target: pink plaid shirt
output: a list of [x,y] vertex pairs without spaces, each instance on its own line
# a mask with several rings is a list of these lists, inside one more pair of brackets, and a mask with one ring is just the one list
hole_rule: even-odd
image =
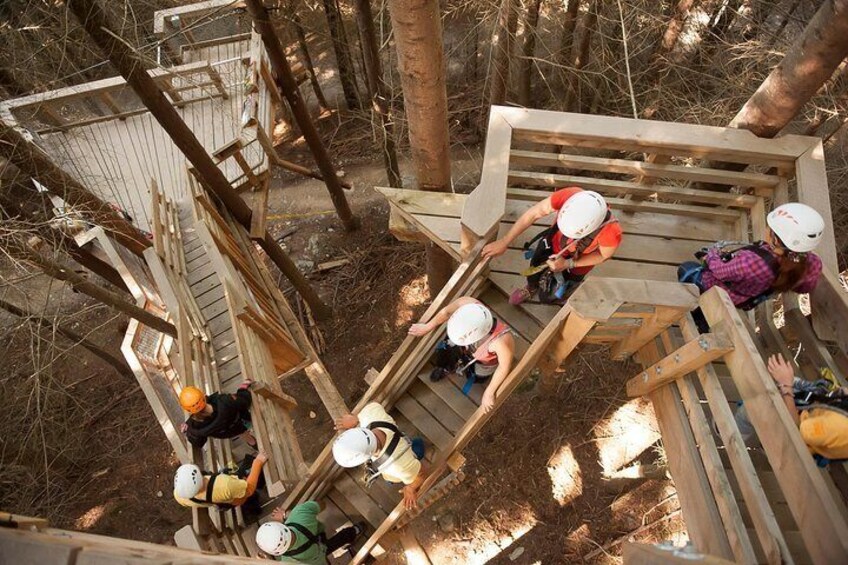
[[[715,286],[719,286],[727,291],[735,305],[740,305],[750,298],[768,291],[776,278],[766,261],[752,251],[745,250],[737,252],[730,261],[725,262],[721,259],[719,249],[711,248],[704,260],[706,265],[701,281],[702,287],[706,290]],[[808,253],[807,272],[793,290],[801,294],[812,292],[815,287],[822,270],[822,261],[815,253]],[[763,244],[765,248],[771,251],[771,247],[767,244]]]

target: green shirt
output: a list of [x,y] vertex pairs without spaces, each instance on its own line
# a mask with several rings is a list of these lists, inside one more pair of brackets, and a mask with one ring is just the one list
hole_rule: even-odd
[[[295,506],[290,512],[284,524],[296,523],[306,529],[316,537],[324,531],[324,526],[318,519],[318,515],[321,511],[319,503],[314,501],[308,501]],[[326,554],[326,546],[320,542],[310,546],[307,550],[292,557],[281,556],[277,559],[285,564],[327,565]],[[296,549],[309,542],[303,534],[292,528],[294,539],[290,549]]]

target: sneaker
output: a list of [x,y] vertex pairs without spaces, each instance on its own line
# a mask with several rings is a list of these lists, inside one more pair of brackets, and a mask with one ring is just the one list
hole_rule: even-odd
[[356,533],[356,537],[354,541],[364,534],[366,530],[366,523],[362,521],[361,521],[354,524],[353,527],[355,529]]
[[431,382],[437,382],[445,378],[450,372],[446,369],[441,367],[437,367],[433,369],[430,375]]
[[529,287],[526,286],[521,288],[515,289],[511,294],[509,298],[509,303],[512,305],[519,305],[528,300],[533,296],[533,291],[530,290]]

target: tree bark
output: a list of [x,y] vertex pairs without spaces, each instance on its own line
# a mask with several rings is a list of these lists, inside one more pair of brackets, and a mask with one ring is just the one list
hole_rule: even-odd
[[354,73],[354,68],[349,47],[344,38],[343,22],[335,0],[321,0],[326,17],[330,36],[339,72],[339,77],[347,106],[350,110],[360,108]]
[[[451,176],[447,103],[444,57],[442,46],[442,32],[439,3],[431,0],[388,0],[394,34],[409,132],[412,156],[420,189],[444,192],[451,191]],[[435,295],[447,281],[443,274],[453,269],[452,259],[441,250],[430,248],[428,252],[428,278],[431,296]]]
[[512,48],[517,25],[517,8],[515,4],[516,0],[502,0],[492,41],[492,70],[490,86],[490,105],[503,105],[506,101],[510,83],[509,79]]
[[594,0],[583,19],[583,29],[574,59],[572,63],[568,78],[564,107],[567,112],[575,111],[578,105],[579,97],[579,91],[578,86],[580,70],[585,67],[590,55],[590,49],[592,36],[598,21],[598,0]]
[[675,7],[674,12],[663,36],[660,44],[660,48],[654,57],[659,58],[672,52],[676,46],[681,33],[685,26],[692,9],[696,5],[696,0],[680,0]]
[[386,96],[387,89],[383,78],[377,38],[370,4],[370,0],[356,0],[356,7],[357,21],[361,36],[369,94],[372,100],[372,109],[380,117],[382,137],[382,154],[390,187],[400,188],[402,184],[397,157],[390,106]]
[[518,100],[521,105],[525,107],[531,107],[533,103],[532,91],[533,71],[535,64],[534,59],[537,35],[536,31],[538,23],[541,4],[542,0],[528,0],[528,4],[524,28],[525,39],[522,48],[522,57],[519,63],[519,83]]
[[124,295],[108,290],[89,281],[77,272],[30,248],[24,240],[18,235],[8,235],[3,241],[4,248],[12,257],[35,266],[52,278],[67,282],[76,290],[101,302],[135,319],[153,329],[176,338],[176,329],[172,324],[140,307],[126,301]]
[[292,13],[291,17],[300,50],[304,59],[304,63],[308,72],[311,85],[317,100],[322,111],[330,109],[319,83],[308,48],[305,32],[303,28],[298,14],[295,8]]
[[772,138],[793,119],[799,111],[829,78],[848,54],[848,0],[826,0],[779,64],[770,74],[730,123],[728,126],[751,130],[758,137]]
[[22,319],[33,322],[42,328],[60,334],[75,345],[80,345],[115,369],[119,374],[134,380],[134,374],[124,359],[114,356],[90,340],[68,328],[52,321],[36,315],[28,310],[16,306],[0,298],[0,308]]
[[[203,186],[218,198],[238,222],[249,229],[251,224],[252,210],[233,189],[223,174],[155,82],[148,74],[140,57],[126,45],[113,30],[97,0],[69,0],[68,5],[93,40],[116,68],[199,174],[204,181]],[[266,231],[264,238],[257,241],[270,258],[289,279],[297,290],[304,298],[319,318],[328,318],[331,313],[271,234]],[[266,17],[265,25],[273,36],[273,31]],[[289,80],[294,81],[289,69]],[[334,170],[331,177],[336,178]]]
[[[574,34],[580,5],[580,0],[568,0],[568,4],[563,19],[560,40],[559,54],[558,58],[561,65],[566,66],[570,65],[573,61],[573,57],[572,53],[573,49]],[[559,74],[566,77],[564,69]]]
[[276,35],[268,13],[261,0],[248,0],[246,4],[257,30],[261,35],[281,92],[288,102],[297,123],[315,159],[329,192],[335,208],[347,231],[357,230],[359,222],[350,209],[334,166],[303,100],[279,39]]
[[92,223],[100,226],[118,242],[139,257],[151,244],[144,234],[118,214],[115,209],[95,195],[81,183],[57,165],[37,146],[31,141],[25,138],[18,130],[0,120],[0,155],[4,157],[24,174],[35,180],[51,193],[62,198],[68,205],[88,219]]

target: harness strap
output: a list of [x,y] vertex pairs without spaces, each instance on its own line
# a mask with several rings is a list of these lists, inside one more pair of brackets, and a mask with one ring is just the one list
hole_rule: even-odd
[[222,473],[216,473],[209,476],[209,478],[205,492],[205,496],[206,500],[202,500],[192,496],[189,500],[201,506],[207,507],[214,506],[223,509],[231,509],[235,507],[232,504],[220,502],[213,502],[213,495],[214,485],[217,478]]
[[374,466],[378,469],[387,462],[389,461],[394,454],[400,442],[405,436],[394,424],[383,421],[375,421],[370,423],[367,427],[370,430],[381,428],[393,432],[393,436],[386,449],[380,457],[373,461]]
[[317,544],[321,541],[321,538],[312,534],[307,528],[297,523],[292,522],[284,524],[302,534],[307,540],[307,542],[295,548],[290,549],[283,554],[283,556],[292,557],[303,553],[313,546]]

